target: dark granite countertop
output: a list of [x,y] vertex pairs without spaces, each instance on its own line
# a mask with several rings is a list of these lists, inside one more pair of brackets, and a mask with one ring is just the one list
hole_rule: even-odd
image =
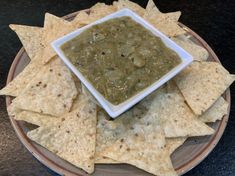
[[[162,12],[182,10],[182,14],[180,21],[192,29],[202,37],[212,48],[218,56],[223,64],[230,72],[235,74],[235,19],[235,1],[233,0],[174,0],[158,0],[157,4]],[[11,23],[42,26],[45,11],[60,16],[83,9],[88,8],[98,1],[92,0],[87,1],[83,0],[6,0],[0,0],[0,79],[0,88],[4,87],[10,66],[16,54],[22,46],[14,32],[11,31],[8,26]],[[9,121],[6,110],[4,97],[0,97],[0,176],[50,176],[57,175],[41,164],[25,149],[18,139]],[[229,122],[224,134],[219,143],[207,158],[200,164],[185,175],[186,176],[235,176],[235,102],[235,84],[231,85],[232,100],[232,104]],[[140,5],[145,6],[147,1],[136,0]],[[111,1],[107,0],[101,2],[111,3]]]

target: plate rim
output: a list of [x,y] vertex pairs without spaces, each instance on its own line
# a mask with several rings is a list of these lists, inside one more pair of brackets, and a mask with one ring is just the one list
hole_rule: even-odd
[[[219,125],[218,129],[209,143],[204,147],[200,153],[183,165],[175,169],[179,175],[182,175],[189,171],[195,167],[205,159],[212,151],[218,143],[222,136],[227,125],[229,117],[231,104],[231,100],[230,89],[228,88],[225,93],[225,98],[229,105],[228,110],[228,114],[224,116]],[[9,116],[10,121],[18,137],[21,142],[34,157],[47,167],[57,173],[61,175],[67,175],[76,176],[89,175],[82,171],[78,174],[63,167],[62,167],[50,159],[42,153],[36,148],[31,140],[29,140],[27,136],[23,131],[18,122]],[[215,61],[221,64],[221,63],[214,51],[211,48],[199,35],[185,25],[179,22],[179,25],[183,28],[200,42],[207,50],[212,56]],[[19,51],[15,57],[13,62],[8,73],[7,80],[7,85],[14,77],[15,70],[17,65],[21,59],[21,57],[25,52],[23,46]],[[79,12],[84,11],[90,11],[88,10],[83,10],[71,13],[62,17],[63,18],[68,20],[76,16]],[[11,102],[11,97],[6,96],[6,106],[9,106]]]

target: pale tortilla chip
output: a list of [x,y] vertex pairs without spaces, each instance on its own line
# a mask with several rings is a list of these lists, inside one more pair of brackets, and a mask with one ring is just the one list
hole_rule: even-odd
[[70,110],[73,101],[77,95],[77,90],[73,81],[71,72],[69,70],[60,59],[56,58],[42,68],[33,79],[27,86],[22,94],[21,94],[12,101],[12,104],[19,109],[48,114],[54,116],[60,116],[66,113]]
[[128,0],[118,0],[120,1],[115,1],[113,2],[113,6],[117,8],[117,10],[123,9],[124,8],[128,8],[136,13],[141,16],[143,16],[145,12],[145,9],[140,6],[136,3],[132,2]]
[[126,131],[131,128],[132,124],[134,124],[139,120],[134,118],[130,115],[130,111],[125,113],[120,117],[112,121],[106,119],[110,117],[103,111],[99,111],[98,114],[97,132],[96,143],[96,154],[95,152],[96,163],[101,163],[102,159],[104,162],[107,161],[105,156],[104,158],[103,152],[105,151],[106,147],[107,148],[120,138],[124,137],[126,135]]
[[92,18],[93,16],[93,18],[97,18],[98,19],[108,15],[115,12],[117,10],[115,6],[109,5],[104,4],[106,3],[96,3],[95,5],[90,8],[90,12],[89,16]]
[[60,157],[68,161],[72,164],[84,170],[89,173],[92,173],[94,170],[94,159],[95,149],[96,127],[96,105],[94,104],[83,96],[82,96],[79,101],[77,109],[71,112],[64,117],[60,118],[60,122],[50,123],[46,126],[40,127],[32,131],[28,132],[27,136],[32,140],[36,142],[46,148]]
[[49,124],[50,123],[55,123],[56,121],[60,121],[60,119],[56,117],[43,114],[33,112],[29,111],[22,111],[20,112],[15,114],[13,117],[15,120],[20,120],[39,126],[45,126]]
[[181,137],[177,138],[166,138],[166,147],[170,154],[171,154],[185,142],[187,138]]
[[194,60],[201,61],[206,61],[208,59],[209,53],[208,54],[207,50],[202,47],[198,45],[197,45],[188,39],[183,39],[182,41],[182,37],[180,38],[172,38],[175,42],[190,54],[192,55]]
[[118,140],[109,148],[105,152],[105,156],[106,156],[120,162],[124,163],[128,163],[155,175],[164,176],[166,175],[169,176],[177,175],[172,165],[169,152],[164,146],[165,142],[164,134],[161,128],[153,128],[150,126],[135,125],[133,130],[129,130],[124,138]]
[[220,64],[216,62],[193,62],[189,67],[184,70],[178,75],[175,78],[176,83],[183,95],[188,104],[195,114],[200,115],[208,109],[221,95],[230,85],[234,80],[234,76],[229,74],[229,72]]
[[4,88],[0,90],[0,95],[6,95],[15,96],[19,96],[24,90],[28,83],[32,81],[35,76],[39,71],[41,67],[37,62],[33,61],[31,61],[24,69],[19,75],[18,75],[9,83]]
[[[185,142],[187,138],[181,137],[177,138],[166,138],[166,147],[165,145],[166,150],[168,150],[170,155]],[[121,163],[110,158],[104,156],[100,158],[95,158],[95,163],[100,164],[119,164]]]
[[160,124],[164,131],[166,137],[170,138],[171,137],[179,137],[200,136],[209,135],[213,134],[214,130],[199,120],[194,114],[184,101],[184,99],[180,93],[176,92],[164,94],[158,94],[154,95],[154,98],[150,99],[151,102],[142,101],[140,105],[144,106],[148,111],[143,117],[139,117],[144,124],[154,125],[158,126]]
[[[170,16],[165,14],[149,14],[144,16],[145,19],[160,31],[164,33],[166,35],[170,37],[174,37],[175,36],[184,34],[186,31],[178,25],[177,21],[171,20],[170,19],[170,18],[175,19],[177,19],[179,15],[180,17],[180,12],[177,12],[176,15],[172,13],[171,12]],[[171,15],[172,14],[174,15]]]
[[90,18],[88,14],[84,11],[80,11],[76,16],[71,22],[72,24],[75,28],[79,28],[88,24],[94,21],[93,20],[93,19]]
[[146,7],[146,11],[149,12],[158,13],[162,13],[160,11],[155,4],[153,0],[149,0]]
[[162,32],[168,36],[171,37],[183,34],[187,32],[178,25],[178,21],[181,15],[181,13],[180,11],[167,13],[161,13],[152,0],[149,0],[148,4],[147,5],[146,10],[144,13],[143,18],[145,19]]
[[56,53],[55,52],[51,46],[51,42],[58,38],[63,36],[75,30],[75,28],[72,24],[72,23],[63,19],[48,13],[46,13],[45,16],[44,27],[43,38],[45,43],[45,47],[42,52],[42,53],[37,56],[38,57],[42,57],[43,59],[43,63],[46,63],[56,55]]
[[44,46],[44,42],[42,37],[43,33],[43,28],[39,27],[37,27],[21,25],[10,24],[9,27],[14,31],[15,31],[19,38],[26,52],[30,58],[30,59],[34,60],[34,59],[37,54]]
[[220,120],[224,117],[223,116],[227,114],[228,108],[229,105],[227,101],[225,101],[223,97],[219,97],[213,105],[204,113],[200,116],[199,115],[200,120],[207,123],[208,122],[214,122],[218,120]]

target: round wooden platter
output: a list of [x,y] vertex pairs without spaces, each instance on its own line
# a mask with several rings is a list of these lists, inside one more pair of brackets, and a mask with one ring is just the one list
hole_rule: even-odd
[[[213,149],[220,139],[223,133],[227,123],[229,115],[230,109],[229,105],[227,115],[220,121],[209,125],[215,129],[214,135],[210,136],[189,138],[186,142],[173,153],[171,157],[175,169],[180,176],[190,170],[200,163]],[[87,173],[67,162],[61,159],[57,156],[46,149],[38,145],[27,138],[26,134],[29,129],[28,124],[22,121],[17,121],[10,117],[10,121],[20,140],[27,149],[42,163],[54,171],[62,175],[81,176],[88,175]],[[150,174],[133,166],[125,164],[97,164],[95,167],[95,172],[91,175],[98,176],[108,175],[111,176],[127,176],[131,175],[140,176],[146,176]],[[17,54],[11,67],[8,76],[7,83],[14,79],[24,68],[30,61],[23,47]],[[193,42],[203,47],[208,51],[209,55],[208,61],[220,62],[216,55],[210,47],[203,39],[190,29],[182,24],[178,24],[187,31],[187,37]],[[223,95],[226,101],[230,103],[230,90],[228,89]],[[79,12],[78,12],[67,15],[68,16],[63,17],[68,20],[72,20]],[[9,106],[11,102],[11,98],[7,96],[6,101],[7,106]]]

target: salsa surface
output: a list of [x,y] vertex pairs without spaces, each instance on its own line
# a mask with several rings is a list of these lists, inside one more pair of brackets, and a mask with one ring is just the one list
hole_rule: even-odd
[[107,100],[116,105],[121,103],[149,86],[156,81],[180,63],[182,62],[177,53],[165,46],[159,37],[157,37],[148,30],[130,18],[130,17],[124,17],[116,18],[93,26],[84,31],[79,35],[61,46],[61,48],[65,55],[74,65]]

